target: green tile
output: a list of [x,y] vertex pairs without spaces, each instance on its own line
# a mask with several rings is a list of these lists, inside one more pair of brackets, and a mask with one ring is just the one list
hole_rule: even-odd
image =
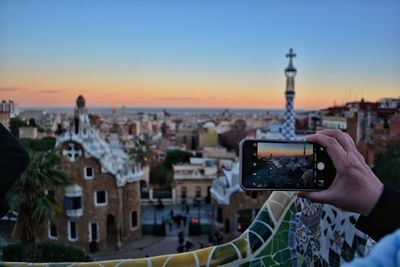
[[251,232],[249,232],[249,239],[250,247],[253,253],[259,248],[263,245],[263,243],[261,239]]
[[247,256],[247,240],[242,238],[239,238],[235,240],[234,239],[233,243],[239,250],[243,259],[244,258]]
[[273,256],[273,260],[281,264],[285,263],[287,261],[292,258],[291,252],[289,248],[287,248],[278,252]]
[[216,248],[212,256],[211,265],[215,264],[216,263],[219,265],[225,264],[239,259],[236,249],[230,244],[226,245],[223,245]]
[[262,237],[264,242],[268,240],[272,233],[270,229],[265,225],[259,222],[256,222],[251,225],[250,229],[255,232]]
[[261,209],[256,218],[256,220],[259,220],[264,222],[271,226],[271,228],[274,228],[274,224],[267,210],[263,209]]

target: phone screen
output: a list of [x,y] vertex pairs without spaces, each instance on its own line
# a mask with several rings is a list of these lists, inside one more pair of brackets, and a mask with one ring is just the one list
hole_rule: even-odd
[[291,190],[310,189],[322,189],[327,187],[330,183],[332,178],[327,172],[329,168],[325,167],[326,163],[332,165],[331,162],[327,162],[326,153],[322,147],[315,144],[304,142],[274,142],[255,140],[246,140],[243,145],[241,154],[242,172],[242,186],[251,189],[287,189]]

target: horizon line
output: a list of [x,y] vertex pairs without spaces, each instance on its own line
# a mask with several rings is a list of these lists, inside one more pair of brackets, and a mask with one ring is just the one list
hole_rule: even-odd
[[[285,108],[276,108],[270,107],[272,108],[265,107],[267,108],[255,107],[161,107],[141,106],[93,106],[89,107],[85,107],[89,110],[94,108],[95,109],[103,108],[104,109],[123,109],[121,108],[130,109],[166,109],[164,110],[173,109],[191,109],[195,110],[197,109],[201,110],[205,109],[224,110],[280,110],[285,110]],[[53,109],[57,108],[68,109],[73,109],[76,107],[74,106],[18,106],[19,109],[44,109],[49,108]],[[315,110],[324,109],[316,107],[314,108],[295,108],[295,110]]]

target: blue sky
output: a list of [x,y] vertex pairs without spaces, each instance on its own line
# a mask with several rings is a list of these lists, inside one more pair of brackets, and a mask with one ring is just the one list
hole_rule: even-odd
[[[219,97],[210,88],[221,90],[220,95],[226,94],[230,87],[238,98],[245,90],[235,88],[235,84],[250,88],[252,94],[267,97],[277,89],[281,95],[285,83],[283,73],[288,61],[284,56],[291,46],[298,55],[294,64],[298,68],[297,89],[304,93],[298,105],[319,106],[361,96],[375,100],[380,97],[400,96],[400,1],[189,1],[10,1],[0,0],[0,88],[4,89],[1,94],[10,97],[16,97],[10,88],[24,88],[31,91],[40,90],[51,90],[74,94],[80,91],[102,94],[99,84],[113,86],[125,93],[129,91],[134,95],[141,95],[140,89],[126,89],[128,84],[130,88],[141,87],[145,83],[160,87],[169,84],[162,89],[151,89],[165,97],[171,89],[171,97],[189,96],[203,84],[205,93]],[[312,97],[319,93],[325,96],[328,100],[316,103]],[[40,104],[40,100],[33,102],[20,96],[19,101],[27,105]],[[51,96],[42,96],[43,101],[51,101]],[[119,105],[121,101],[117,97],[114,102]],[[248,98],[247,106],[251,106],[252,100]],[[99,99],[94,103],[106,104]]]

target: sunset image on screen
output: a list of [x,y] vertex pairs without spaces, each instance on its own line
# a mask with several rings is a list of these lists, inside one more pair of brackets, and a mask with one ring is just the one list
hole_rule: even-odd
[[273,156],[273,157],[302,156],[308,156],[313,154],[313,145],[309,144],[299,144],[291,143],[293,144],[277,143],[259,143],[257,149],[257,154],[258,158],[265,158]]

